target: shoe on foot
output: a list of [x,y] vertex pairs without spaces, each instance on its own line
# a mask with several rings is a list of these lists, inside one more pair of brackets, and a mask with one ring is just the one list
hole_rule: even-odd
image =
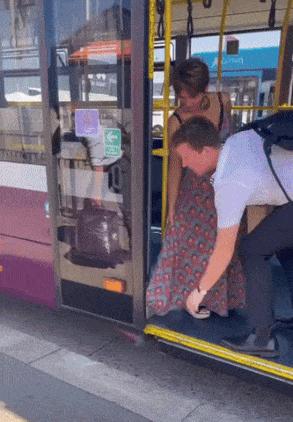
[[289,317],[280,317],[276,318],[276,321],[283,323],[289,324],[293,324],[293,316]]
[[198,319],[206,319],[210,317],[211,313],[211,311],[204,307],[203,307],[199,309],[198,312],[195,313],[195,318]]
[[193,314],[189,313],[190,312],[186,309],[185,309],[187,313],[193,317],[193,318],[198,319],[206,319],[210,317],[211,313],[211,311],[204,307],[201,307],[198,311]]
[[254,333],[245,336],[228,338],[222,340],[221,345],[228,348],[240,353],[251,354],[249,355],[264,357],[278,357],[280,354],[278,344],[276,338],[272,337],[264,344],[261,343]]
[[293,317],[278,317],[280,318],[276,318],[276,319],[272,326],[272,329],[293,329]]

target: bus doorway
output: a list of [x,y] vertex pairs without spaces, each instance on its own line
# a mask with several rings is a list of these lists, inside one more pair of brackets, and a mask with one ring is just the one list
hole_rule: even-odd
[[[293,318],[293,311],[286,279],[277,260],[272,260],[272,266],[275,289],[275,317],[278,321],[274,328],[282,350],[279,358],[265,359],[237,353],[220,346],[222,338],[244,333],[249,330],[246,309],[230,311],[226,318],[213,311],[209,318],[203,320],[194,318],[181,308],[175,306],[164,314],[151,316],[146,327],[145,332],[169,344],[173,344],[219,360],[227,360],[262,372],[269,373],[286,380],[293,381],[293,328],[279,321]],[[239,129],[242,125],[263,115],[272,113],[281,108],[280,105],[288,102],[288,97],[280,97],[280,87],[282,83],[281,64],[284,59],[285,36],[274,31],[274,35],[278,42],[278,51],[275,69],[253,69],[247,64],[245,69],[234,69],[231,63],[238,64],[242,62],[240,55],[241,48],[232,54],[228,69],[224,69],[225,31],[232,32],[237,39],[239,28],[244,31],[249,29],[249,34],[259,41],[266,38],[266,22],[259,22],[251,25],[252,4],[244,6],[233,2],[233,19],[226,14],[229,1],[224,3],[223,9],[214,5],[208,10],[211,21],[207,20],[207,13],[200,1],[193,4],[195,26],[199,37],[208,38],[207,29],[210,25],[211,31],[217,32],[216,27],[221,28],[218,38],[219,51],[216,69],[218,75],[214,82],[215,88],[231,90],[232,112],[235,129]],[[171,260],[180,260],[181,248],[172,257],[172,249],[176,248],[176,241],[164,240],[164,236],[167,232],[166,226],[167,206],[168,150],[166,126],[169,117],[176,107],[169,88],[169,77],[172,63],[167,47],[165,51],[164,62],[165,78],[161,99],[154,98],[153,109],[155,120],[153,131],[155,142],[160,147],[154,149],[152,160],[161,160],[160,175],[162,179],[161,214],[161,228],[156,224],[158,213],[154,214],[150,231],[152,258],[149,275],[152,284],[155,276],[168,283],[174,275],[170,266]],[[183,9],[180,9],[180,2],[176,2],[165,14],[166,24],[166,32],[170,30],[165,36],[165,45],[169,46],[172,33],[176,41],[176,31],[180,31],[180,15],[184,24]],[[160,274],[156,273],[158,253],[165,241],[164,260]],[[177,272],[177,276],[183,279],[186,271],[195,271],[196,259],[194,259],[195,264],[188,261],[181,273]],[[257,224],[259,209],[248,210],[249,217],[248,224]],[[158,283],[156,295],[165,303],[164,290]],[[288,2],[289,10],[284,3],[283,16],[288,25],[288,14],[291,6]],[[247,16],[235,18],[237,6]],[[154,72],[154,93],[159,92],[156,85],[156,75]],[[161,145],[158,141],[158,130],[162,128]],[[162,117],[161,124],[157,124],[160,108]],[[156,181],[156,188],[158,191],[158,177],[153,175],[152,180]],[[200,19],[204,17],[206,27],[201,27]],[[175,17],[171,31],[170,25],[172,13]],[[222,18],[216,24],[216,17],[222,14]],[[252,54],[253,48],[251,44],[247,54]],[[171,282],[166,289],[169,293],[172,288]],[[180,227],[176,225],[177,233],[181,232]],[[157,16],[157,25],[160,21],[160,16]],[[264,55],[271,52],[265,49]],[[198,42],[195,36],[194,45]],[[287,103],[284,108],[290,109]],[[241,37],[246,35],[241,31]],[[159,196],[153,194],[153,199]],[[178,237],[178,244],[182,244]],[[185,248],[190,248],[186,243]],[[264,5],[258,5],[260,9]],[[274,56],[276,51],[274,46]],[[204,56],[204,51],[200,53]],[[223,14],[227,15],[224,19]]]

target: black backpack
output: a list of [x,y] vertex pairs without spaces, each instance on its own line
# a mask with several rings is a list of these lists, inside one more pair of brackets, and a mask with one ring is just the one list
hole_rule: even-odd
[[271,150],[273,145],[276,145],[286,150],[293,151],[293,111],[280,111],[268,117],[255,121],[244,126],[239,131],[254,129],[257,134],[261,136],[264,140],[263,148],[270,168],[276,180],[288,201],[293,202],[284,188],[278,176],[275,171],[271,158]]

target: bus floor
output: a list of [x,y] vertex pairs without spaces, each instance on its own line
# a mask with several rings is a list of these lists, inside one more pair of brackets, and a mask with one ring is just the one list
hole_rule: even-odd
[[[148,324],[180,333],[184,335],[215,344],[220,345],[221,340],[225,337],[239,336],[247,334],[249,331],[247,320],[247,316],[245,310],[234,310],[230,312],[228,317],[221,317],[214,313],[212,313],[210,318],[203,320],[197,320],[184,311],[171,311],[165,316],[153,316],[148,320]],[[282,269],[277,261],[273,261],[272,265],[274,289],[274,303],[273,308],[275,319],[284,318],[293,318],[293,309],[288,288],[288,284]],[[280,357],[269,359],[275,362],[293,368],[293,324],[289,324],[275,323],[273,332],[278,341],[280,352]],[[158,231],[152,230],[153,247],[151,256],[154,265],[156,260],[159,249],[159,235]]]

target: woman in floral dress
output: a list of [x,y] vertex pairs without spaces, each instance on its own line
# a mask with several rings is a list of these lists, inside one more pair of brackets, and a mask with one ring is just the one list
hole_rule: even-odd
[[[218,129],[223,140],[229,135],[230,123],[230,103],[229,96],[219,93],[210,93],[206,91],[209,83],[209,71],[205,63],[196,58],[192,58],[180,64],[174,72],[173,81],[174,90],[181,104],[170,118],[168,127],[170,155],[168,183],[168,222],[165,236],[160,254],[147,289],[146,299],[147,307],[147,316],[158,315],[164,315],[175,309],[185,309],[185,302],[190,292],[197,287],[206,267],[216,241],[217,218],[214,202],[214,193],[210,175],[201,177],[196,176],[191,170],[183,170],[180,158],[172,147],[172,136],[182,123],[193,116],[203,116],[212,121]],[[204,300],[203,306],[197,314],[197,318],[202,319],[209,317],[211,311],[223,316],[227,316],[230,309],[241,308],[245,306],[245,281],[239,258],[235,256],[227,270],[215,286],[209,291]]]

